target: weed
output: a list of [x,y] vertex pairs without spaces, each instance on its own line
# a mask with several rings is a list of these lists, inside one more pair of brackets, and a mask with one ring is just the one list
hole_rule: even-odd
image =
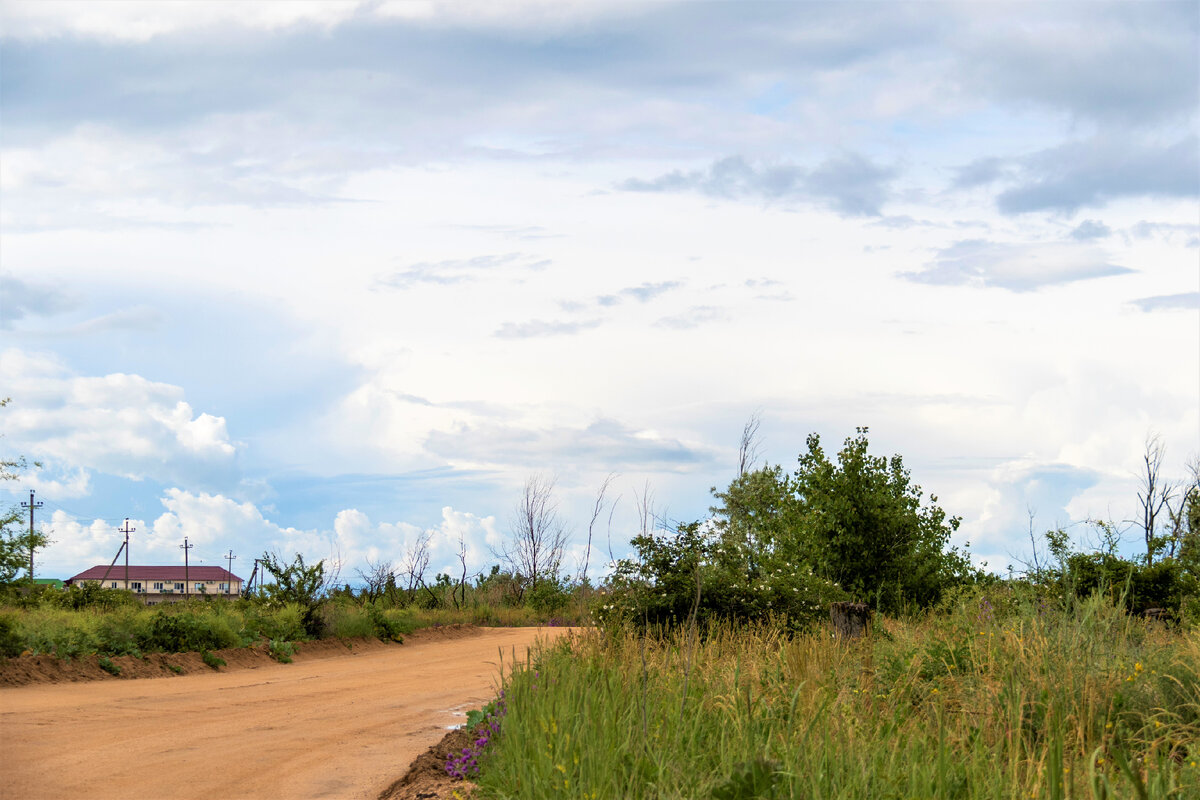
[[227,662],[222,658],[205,649],[201,651],[201,658],[205,664],[215,670],[226,665]]
[[272,639],[269,643],[268,649],[271,656],[280,663],[288,664],[293,662],[293,657],[295,650],[293,643],[287,641]]
[[704,797],[759,798],[1024,798],[1200,797],[1200,767],[1190,766],[1200,751],[1200,631],[1152,631],[1108,599],[1096,596],[1063,613],[1029,604],[981,615],[979,603],[913,620],[877,619],[873,636],[851,643],[831,640],[825,631],[796,634],[770,626],[709,625],[695,638],[685,628],[667,633],[624,628],[592,632],[531,653],[522,665],[508,667],[503,682],[508,715],[485,760],[461,762],[483,766],[477,781],[484,796],[538,798],[565,796],[652,798]]
[[117,665],[107,656],[101,656],[97,662],[99,667],[109,673],[115,676],[119,676],[121,673],[121,667]]

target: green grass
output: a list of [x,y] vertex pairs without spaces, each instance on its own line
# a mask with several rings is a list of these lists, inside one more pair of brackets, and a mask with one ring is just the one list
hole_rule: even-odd
[[[194,600],[149,608],[134,604],[78,608],[62,607],[53,603],[0,607],[0,656],[15,656],[21,653],[50,654],[69,659],[97,653],[105,656],[140,655],[145,652],[190,652],[247,646],[263,641],[293,642],[306,640],[302,610],[294,604],[272,605],[246,600],[235,601],[215,600]],[[514,626],[575,623],[588,615],[581,605],[551,617],[524,607],[474,605],[461,609],[446,608],[430,609],[414,605],[397,608],[336,598],[321,605],[320,614],[323,636],[341,638],[376,637],[386,641],[403,642],[403,635],[424,627],[455,624]]]
[[880,620],[871,638],[851,643],[832,640],[826,630],[788,639],[772,628],[715,627],[693,638],[685,631],[646,637],[621,629],[593,632],[530,655],[524,669],[508,669],[504,682],[508,710],[498,742],[479,779],[481,798],[957,798],[1200,798],[1200,633],[1154,630],[1096,597],[1067,613],[1025,604],[1003,615],[970,603],[915,621]]

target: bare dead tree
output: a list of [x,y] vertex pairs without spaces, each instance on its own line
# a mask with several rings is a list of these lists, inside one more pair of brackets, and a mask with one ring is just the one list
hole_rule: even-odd
[[635,500],[638,517],[639,533],[643,536],[649,535],[654,529],[655,514],[654,497],[649,481],[645,481],[640,494],[635,493]]
[[430,560],[430,546],[434,531],[427,529],[420,532],[416,537],[407,547],[398,572],[406,579],[406,593],[411,598],[415,591],[425,585],[424,576],[428,568]]
[[612,522],[616,507],[623,495],[619,495],[610,505],[607,523],[607,548],[609,556],[609,567],[615,567],[616,561],[612,548],[612,541],[611,536],[612,526]]
[[465,606],[465,586],[467,578],[467,547],[465,537],[465,531],[460,528],[458,536],[456,556],[460,562],[461,568],[461,573],[460,580],[456,588],[452,592],[452,599],[456,608],[461,608]]
[[1168,543],[1168,557],[1174,558],[1188,537],[1200,535],[1200,529],[1195,528],[1192,516],[1195,512],[1194,508],[1200,507],[1200,455],[1195,455],[1187,464],[1188,477],[1179,488],[1175,498],[1177,502],[1172,503],[1169,498],[1166,506],[1171,528]]
[[1034,530],[1034,524],[1036,516],[1036,509],[1027,504],[1028,528],[1028,534],[1031,541],[1032,552],[1031,556],[1035,574],[1040,575],[1041,569],[1037,547],[1037,542]]
[[579,576],[581,581],[587,577],[587,573],[590,562],[590,554],[592,547],[594,528],[607,503],[606,496],[611,484],[618,477],[616,473],[610,472],[601,484],[597,492],[592,515],[588,527],[587,547],[585,551],[585,559]]
[[394,569],[391,561],[381,561],[375,564],[368,558],[366,570],[356,569],[357,574],[364,584],[362,595],[368,601],[372,603],[384,595],[390,580],[393,580]]
[[[528,582],[531,589],[544,579],[558,579],[568,535],[566,527],[558,515],[558,503],[554,495],[555,478],[532,474],[527,480],[510,521],[510,538],[498,555],[510,566],[513,573]],[[518,596],[523,596],[524,588],[518,588]]]
[[761,411],[755,410],[745,424],[740,438],[738,456],[738,478],[750,470],[758,459],[760,454],[760,445],[758,439],[759,430],[761,423]]
[[1161,473],[1165,452],[1165,446],[1157,434],[1147,435],[1143,457],[1144,471],[1141,476],[1141,487],[1138,496],[1142,511],[1141,527],[1143,528],[1147,550],[1147,563],[1151,563],[1157,550],[1161,547],[1162,543],[1155,535],[1158,517],[1173,497],[1176,487],[1162,477]]

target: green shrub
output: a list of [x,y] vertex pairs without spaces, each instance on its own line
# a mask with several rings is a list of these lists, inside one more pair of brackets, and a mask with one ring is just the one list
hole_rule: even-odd
[[552,614],[561,610],[569,603],[571,597],[566,588],[559,580],[552,578],[547,578],[539,581],[526,593],[525,599],[531,609],[543,614]]
[[292,663],[295,650],[293,643],[286,641],[273,639],[269,643],[269,654],[276,660],[281,663]]
[[143,635],[145,615],[137,610],[123,608],[100,616],[96,620],[96,634],[98,650],[109,655],[140,655],[140,642],[144,639]]
[[244,613],[246,630],[255,638],[278,639],[293,641],[307,638],[303,622],[303,610],[295,603],[278,604],[252,603]]
[[97,662],[99,667],[109,673],[115,676],[119,676],[121,673],[121,667],[117,665],[107,656],[101,656]]
[[148,629],[144,632],[141,644],[144,649],[168,652],[187,652],[237,646],[241,639],[232,631],[227,621],[212,616],[204,617],[190,610],[168,610],[164,608],[155,612]]
[[402,631],[403,626],[398,622],[387,617],[384,611],[375,604],[369,604],[366,608],[368,617],[373,627],[374,635],[383,641],[403,642]]
[[141,603],[132,592],[105,588],[96,581],[68,586],[61,590],[43,592],[39,596],[42,605],[75,610],[91,609],[108,610],[124,607],[141,608]]
[[208,650],[205,649],[201,651],[201,658],[205,664],[215,670],[226,665],[227,662],[222,658],[215,655]]
[[0,618],[0,656],[7,657],[16,657],[23,651],[23,645],[16,621],[11,615],[3,614]]
[[[327,635],[338,638],[364,638],[373,636],[377,633],[368,612],[365,608],[347,602],[328,603],[322,610],[323,618],[323,627]],[[373,607],[369,604],[367,608]]]

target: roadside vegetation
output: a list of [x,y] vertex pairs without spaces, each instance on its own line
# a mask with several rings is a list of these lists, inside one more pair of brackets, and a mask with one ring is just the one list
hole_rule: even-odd
[[[588,632],[509,665],[502,684],[503,718],[489,717],[483,745],[448,762],[447,773],[474,778],[481,798],[585,797],[676,798],[1186,798],[1200,796],[1200,484],[1195,475],[1166,496],[1146,490],[1139,499],[1157,506],[1159,525],[1145,515],[1145,556],[1120,555],[1120,531],[1112,523],[1093,522],[1098,547],[1080,552],[1062,529],[1045,532],[1020,574],[1005,578],[973,568],[967,555],[946,545],[957,524],[911,483],[901,459],[871,456],[863,429],[831,460],[812,436],[794,474],[772,467],[743,471],[717,498],[713,519],[635,537],[636,556],[618,563]],[[838,638],[828,621],[831,603],[856,600],[874,612],[871,630],[859,639]]]
[[836,640],[822,625],[797,634],[779,620],[743,625],[715,621],[694,636],[686,626],[642,629],[621,623],[531,655],[504,683],[505,716],[476,780],[481,798],[621,797],[636,798],[1186,798],[1200,796],[1200,640],[1194,628],[1184,634],[1131,616],[1100,593],[1078,602],[1049,603],[1037,593],[1008,585],[959,593],[925,615],[877,619],[872,635],[853,641]]
[[320,565],[305,565],[299,557],[292,565],[277,565],[284,579],[265,585],[261,593],[233,600],[215,596],[145,607],[133,593],[90,585],[61,588],[27,585],[18,580],[0,589],[0,656],[51,654],[60,657],[139,655],[154,652],[193,652],[267,644],[280,660],[290,660],[291,643],[327,638],[373,637],[402,643],[404,635],[423,627],[458,624],[489,626],[564,625],[585,622],[588,609],[565,590],[549,608],[508,599],[500,578],[482,579],[458,593],[458,606],[449,601],[450,588],[435,586],[412,593],[399,591],[374,597],[346,586],[331,589],[300,578],[294,573],[319,571]]

